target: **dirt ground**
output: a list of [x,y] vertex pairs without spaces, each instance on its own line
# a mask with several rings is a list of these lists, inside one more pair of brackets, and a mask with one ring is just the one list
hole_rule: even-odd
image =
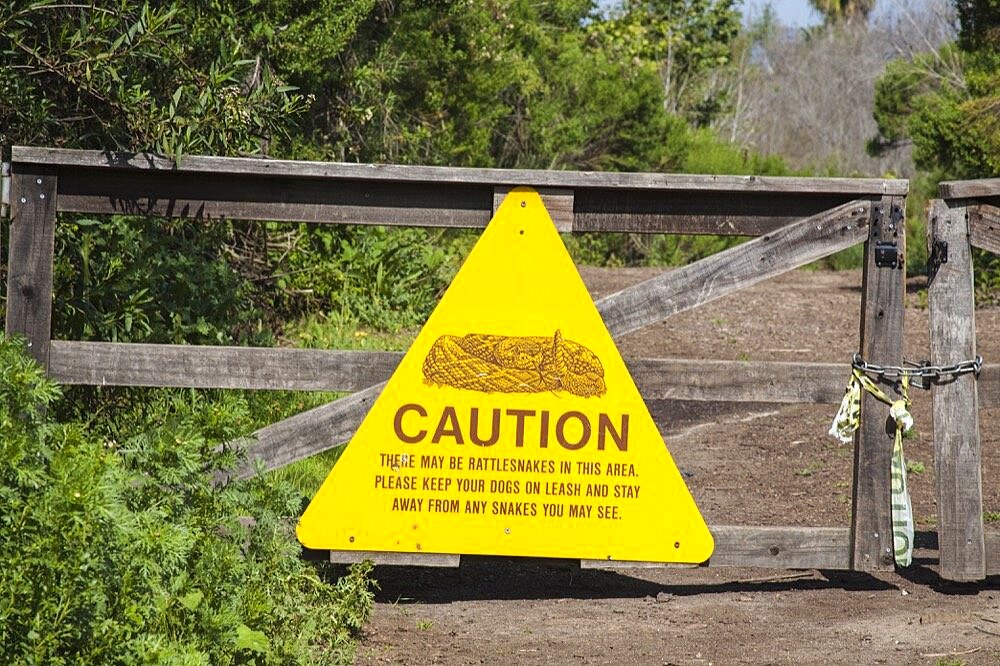
[[[936,575],[936,550],[917,549],[914,566],[900,573],[874,576],[832,572],[723,568],[679,568],[610,572],[580,569],[577,562],[475,557],[463,559],[460,569],[381,567],[375,571],[380,587],[375,611],[357,653],[358,664],[565,664],[827,664],[1000,664],[1000,577],[972,586],[946,583]],[[849,526],[852,451],[826,434],[837,405],[714,404],[656,400],[648,405],[708,524]],[[795,271],[629,335],[618,342],[624,356],[827,362],[844,363],[846,385],[851,355],[857,349],[861,272]],[[917,434],[905,442],[907,462],[923,464],[924,472],[910,472],[909,485],[918,530],[929,533],[917,542],[932,543],[936,514],[929,395],[914,389],[913,406]],[[1000,430],[996,408],[980,412],[984,468],[984,510],[1000,512]],[[907,297],[905,355],[908,360],[928,359],[928,313],[921,307],[923,279],[913,279]],[[581,274],[596,298],[654,275],[656,269],[583,269]],[[978,352],[989,362],[1000,360],[1000,308],[977,311]]]

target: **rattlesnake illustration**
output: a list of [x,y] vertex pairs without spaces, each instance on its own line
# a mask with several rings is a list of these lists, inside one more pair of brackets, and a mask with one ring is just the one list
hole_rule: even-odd
[[606,390],[603,367],[597,355],[583,345],[563,338],[558,329],[552,337],[528,336],[508,336],[472,333],[462,336],[443,335],[434,342],[423,363],[423,374],[426,383],[482,392],[519,393],[532,393],[562,390],[583,397],[603,395]]

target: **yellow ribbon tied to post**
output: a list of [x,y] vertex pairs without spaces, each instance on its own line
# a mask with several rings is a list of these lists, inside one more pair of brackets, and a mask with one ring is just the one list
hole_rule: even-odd
[[855,368],[829,433],[845,444],[852,442],[854,433],[860,426],[860,408],[862,388],[880,401],[890,406],[890,416],[896,423],[893,453],[891,463],[891,504],[895,561],[898,566],[909,566],[912,561],[914,527],[911,503],[907,489],[906,468],[902,444],[903,435],[913,427],[913,418],[909,411],[910,401],[908,397],[909,376],[905,374],[901,377],[901,399],[894,401],[866,375]]

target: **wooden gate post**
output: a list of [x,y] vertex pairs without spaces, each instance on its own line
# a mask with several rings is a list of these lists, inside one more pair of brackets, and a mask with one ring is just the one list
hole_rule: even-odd
[[[985,579],[986,573],[982,501],[981,456],[978,423],[978,400],[976,378],[969,374],[944,379],[934,385],[932,393],[938,517],[939,571],[942,578],[957,581],[975,581]],[[962,202],[932,200],[929,207],[928,234],[932,263],[936,256],[947,260],[930,266],[929,302],[930,316],[930,358],[935,365],[949,365],[976,357],[976,346],[973,274],[968,209]]]
[[[902,360],[903,315],[905,288],[905,198],[886,196],[872,206],[868,239],[865,246],[860,335],[860,351],[865,361],[883,365],[900,365]],[[861,426],[855,436],[851,533],[852,552],[851,568],[860,571],[892,570],[894,566],[891,502],[890,469],[895,426],[889,422],[888,407],[864,391],[861,406]],[[877,380],[889,396],[896,392],[892,382]],[[891,265],[888,260],[894,249],[896,256]]]
[[54,238],[56,214],[57,176],[39,171],[34,173],[18,171],[11,178],[11,207],[6,319],[5,326],[7,335],[23,335],[27,340],[28,352],[47,369],[51,334]]

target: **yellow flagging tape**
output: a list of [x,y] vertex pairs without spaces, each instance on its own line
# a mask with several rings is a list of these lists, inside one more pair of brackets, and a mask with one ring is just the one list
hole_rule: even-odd
[[867,376],[858,369],[854,369],[839,409],[835,417],[829,433],[844,443],[852,443],[854,433],[860,426],[860,405],[862,388],[883,403],[890,405],[890,414],[896,424],[893,452],[891,463],[891,505],[893,529],[895,563],[900,566],[909,566],[912,561],[914,527],[911,504],[907,489],[906,470],[902,444],[903,434],[913,427],[913,419],[908,409],[911,402],[908,397],[909,375],[903,375],[901,379],[902,399],[894,401]]

